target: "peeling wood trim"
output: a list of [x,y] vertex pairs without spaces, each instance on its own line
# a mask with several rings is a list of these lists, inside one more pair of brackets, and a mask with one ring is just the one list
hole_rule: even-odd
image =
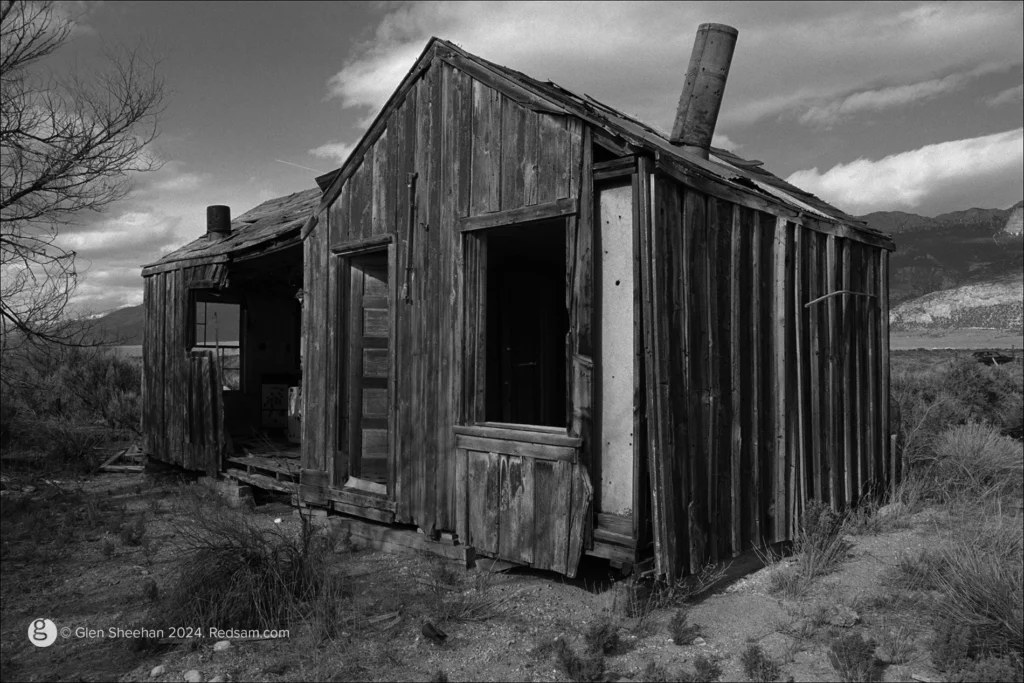
[[362,251],[379,248],[391,244],[393,237],[392,232],[360,239],[346,241],[331,246],[331,253],[335,255],[350,255]]
[[510,225],[517,223],[555,218],[573,215],[578,212],[579,204],[577,198],[571,197],[532,206],[520,207],[513,209],[465,217],[457,218],[457,229],[461,232],[467,232]]
[[142,276],[146,277],[196,266],[224,263],[228,262],[230,258],[228,254],[220,254],[210,256],[190,258],[147,266],[142,269]]
[[[624,141],[621,143],[610,135],[606,135],[596,130],[591,126],[592,130],[593,142],[604,148],[608,151],[621,157],[629,156],[634,154],[635,150]],[[613,137],[618,138],[618,136]]]
[[318,217],[320,212],[319,210],[312,215],[310,217],[303,226],[301,232],[300,241],[304,241],[320,222]]
[[621,178],[629,176],[636,171],[636,157],[631,155],[617,159],[603,162],[595,162],[592,167],[593,179],[596,182],[613,178]]

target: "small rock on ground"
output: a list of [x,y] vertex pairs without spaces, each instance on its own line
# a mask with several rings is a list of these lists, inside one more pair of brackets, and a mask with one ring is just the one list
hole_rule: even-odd
[[222,651],[226,651],[232,647],[231,641],[227,640],[222,640],[215,643],[213,647],[213,650],[218,652]]
[[203,679],[201,673],[197,670],[193,669],[188,671],[184,674],[184,680],[188,683],[202,683]]
[[830,610],[830,614],[828,619],[828,623],[837,627],[849,628],[859,623],[860,619],[859,615],[852,609],[844,605],[836,605]]
[[158,665],[152,669],[150,673],[150,677],[157,677],[163,675],[166,671],[166,666],[162,665]]

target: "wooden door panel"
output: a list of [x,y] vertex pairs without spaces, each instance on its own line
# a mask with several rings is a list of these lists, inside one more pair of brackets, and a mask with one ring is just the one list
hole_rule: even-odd
[[[586,469],[573,458],[549,459],[560,448],[521,441],[504,442],[458,434],[457,439],[457,471],[465,477],[456,484],[464,489],[456,521],[458,534],[478,551],[501,559],[574,576],[582,551],[584,523],[592,500],[592,490]],[[490,442],[498,452],[487,452],[473,448],[484,442]]]

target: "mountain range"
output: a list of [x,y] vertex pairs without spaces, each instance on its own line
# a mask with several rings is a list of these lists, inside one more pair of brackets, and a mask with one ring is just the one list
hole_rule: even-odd
[[[859,217],[871,227],[891,234],[898,249],[890,258],[890,321],[893,330],[991,328],[1021,331],[1024,303],[1024,200],[1007,209],[986,209],[974,208],[928,217],[897,211],[872,213]],[[97,326],[105,337],[126,344],[141,344],[144,315],[140,305],[118,309],[97,319]]]
[[860,217],[872,227],[892,234],[898,250],[890,256],[890,322],[893,330],[989,328],[1020,331],[1024,306],[1024,200],[1005,210],[975,208],[943,214],[932,218],[901,212],[877,212]]

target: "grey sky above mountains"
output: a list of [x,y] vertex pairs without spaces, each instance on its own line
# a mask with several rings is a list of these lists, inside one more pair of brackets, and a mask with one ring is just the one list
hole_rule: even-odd
[[140,266],[203,234],[207,204],[229,204],[235,216],[267,199],[314,187],[313,177],[339,166],[432,36],[447,39],[482,57],[595,98],[662,129],[670,128],[698,24],[711,21],[736,26],[739,36],[714,143],[746,158],[762,160],[768,169],[852,214],[897,210],[930,216],[968,207],[1008,208],[1022,198],[1024,169],[1024,3],[530,3],[309,3],[295,2],[110,2],[66,5],[79,20],[72,43],[52,57],[48,67],[90,69],[106,45],[144,43],[154,52],[172,93],[153,152],[165,163],[160,171],[138,176],[133,195],[104,214],[90,215],[62,234],[63,244],[77,250],[87,270],[76,301],[79,307],[97,312],[142,302]]

